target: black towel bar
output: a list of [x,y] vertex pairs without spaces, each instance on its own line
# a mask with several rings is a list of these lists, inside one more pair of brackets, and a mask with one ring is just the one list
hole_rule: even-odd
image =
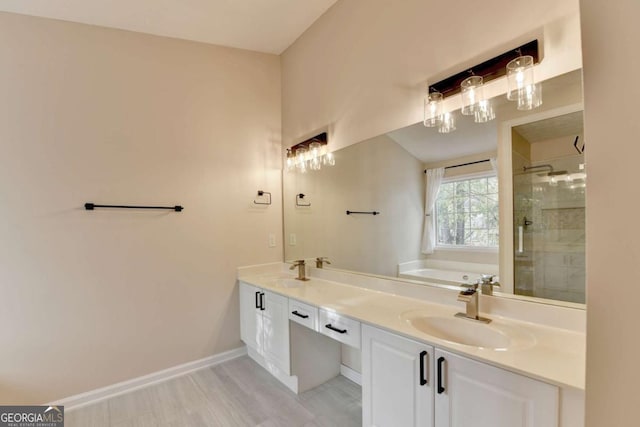
[[145,206],[123,205],[107,205],[95,204],[90,202],[86,202],[84,206],[86,210],[93,210],[96,208],[108,208],[131,209],[154,209],[169,210],[173,210],[177,212],[181,212],[184,208],[179,205],[164,207],[166,206]]

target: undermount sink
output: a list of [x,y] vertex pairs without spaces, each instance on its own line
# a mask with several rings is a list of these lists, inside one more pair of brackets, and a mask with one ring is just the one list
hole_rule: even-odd
[[535,344],[535,338],[529,333],[513,326],[502,324],[496,325],[495,322],[491,324],[477,323],[471,320],[454,317],[431,316],[421,311],[405,312],[401,317],[413,327],[419,331],[437,338],[454,343],[479,348],[498,350],[506,350],[515,348],[528,347]]

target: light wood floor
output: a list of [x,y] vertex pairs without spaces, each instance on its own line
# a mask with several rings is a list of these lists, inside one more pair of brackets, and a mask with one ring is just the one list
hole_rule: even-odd
[[251,359],[245,356],[219,365],[143,389],[109,399],[65,414],[66,427],[150,427],[165,426],[180,427],[203,426],[257,426],[268,427],[281,426],[338,427],[361,426],[361,390],[359,386],[344,377],[340,376],[310,391],[297,395],[291,392]]

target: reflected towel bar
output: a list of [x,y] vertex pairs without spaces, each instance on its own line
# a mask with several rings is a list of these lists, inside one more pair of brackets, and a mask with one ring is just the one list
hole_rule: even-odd
[[96,204],[89,202],[84,204],[85,210],[93,210],[96,208],[108,208],[131,209],[151,209],[172,210],[177,212],[181,212],[184,208],[182,206],[178,205],[166,207],[162,206],[144,206],[122,205],[106,205]]

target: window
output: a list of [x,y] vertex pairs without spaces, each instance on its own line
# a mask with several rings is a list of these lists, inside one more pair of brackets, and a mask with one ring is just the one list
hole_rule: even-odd
[[445,181],[441,185],[436,202],[436,238],[437,246],[444,247],[475,247],[498,248],[498,180],[494,174],[481,176],[467,177],[460,179]]

